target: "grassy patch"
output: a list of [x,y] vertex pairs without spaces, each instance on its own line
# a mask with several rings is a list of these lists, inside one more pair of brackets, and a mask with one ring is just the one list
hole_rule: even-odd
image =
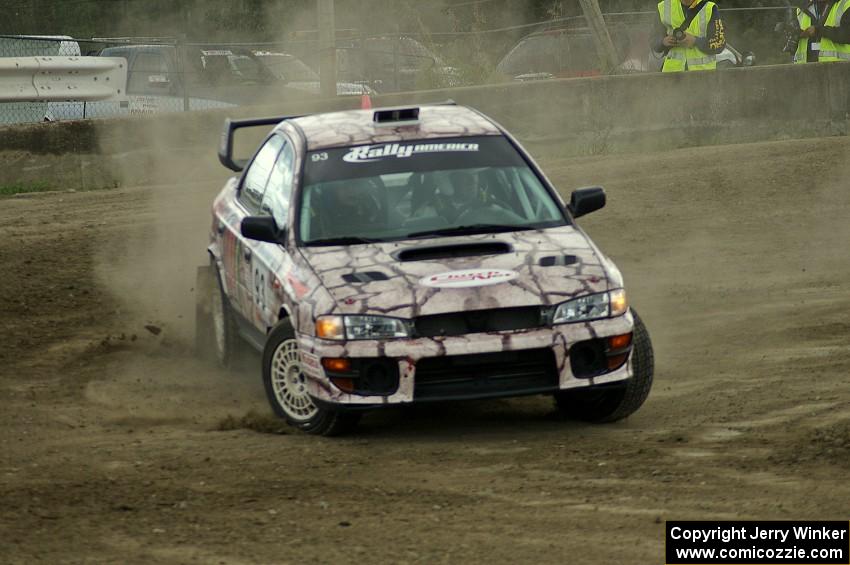
[[39,192],[44,192],[54,190],[53,186],[46,182],[30,182],[26,183],[17,183],[0,185],[0,196],[9,196],[19,194],[23,194]]

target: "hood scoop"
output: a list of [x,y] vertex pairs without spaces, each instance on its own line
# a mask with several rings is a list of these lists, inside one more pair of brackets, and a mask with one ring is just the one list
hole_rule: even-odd
[[424,246],[404,249],[393,253],[393,257],[399,261],[406,262],[434,260],[504,254],[513,252],[513,247],[506,242],[493,241],[491,242],[481,242],[431,246]]
[[579,258],[574,255],[560,255],[556,256],[547,256],[540,258],[539,263],[540,267],[566,266],[575,264],[580,262]]
[[341,278],[346,282],[352,284],[364,284],[377,281],[384,281],[389,280],[389,277],[384,273],[376,271],[369,271],[365,272],[344,274]]

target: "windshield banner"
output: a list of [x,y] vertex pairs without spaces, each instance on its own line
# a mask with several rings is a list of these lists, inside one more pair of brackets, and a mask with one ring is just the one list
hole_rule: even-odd
[[344,162],[355,163],[373,162],[385,158],[408,158],[415,154],[430,153],[465,152],[477,152],[480,144],[474,143],[428,143],[401,145],[396,143],[371,146],[353,147],[343,158]]
[[423,173],[441,170],[454,170],[459,169],[528,166],[506,138],[499,136],[478,136],[476,137],[403,141],[314,151],[309,153],[305,168],[305,185],[398,173]]

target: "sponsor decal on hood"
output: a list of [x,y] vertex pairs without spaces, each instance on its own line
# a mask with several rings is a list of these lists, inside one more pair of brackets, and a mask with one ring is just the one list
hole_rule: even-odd
[[508,282],[517,278],[520,274],[511,270],[489,269],[475,269],[473,270],[464,270],[452,271],[429,276],[420,279],[419,284],[425,286],[435,288],[468,288],[494,285]]

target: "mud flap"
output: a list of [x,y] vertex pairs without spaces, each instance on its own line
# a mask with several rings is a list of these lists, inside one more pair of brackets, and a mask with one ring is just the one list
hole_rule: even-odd
[[200,266],[196,271],[195,294],[196,307],[195,312],[195,353],[200,358],[214,361],[216,357],[215,348],[215,339],[210,300],[214,287],[213,270],[211,266]]

